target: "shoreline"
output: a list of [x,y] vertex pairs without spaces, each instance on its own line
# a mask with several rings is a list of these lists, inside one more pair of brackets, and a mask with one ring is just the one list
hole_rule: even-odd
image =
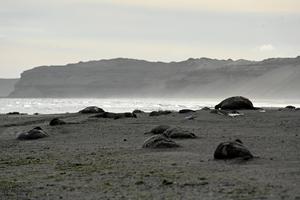
[[[15,115],[30,115],[28,116],[33,115],[33,116],[40,115],[65,115],[78,114],[78,112],[64,112],[60,113],[28,113],[12,114]],[[273,111],[280,111],[278,110],[283,109],[286,107],[257,107],[254,109],[258,110]],[[177,113],[179,110],[187,108],[188,109],[190,108],[186,107],[184,108],[179,108],[175,110],[169,109],[160,109],[149,111],[145,111],[144,113],[148,114],[153,111],[162,111],[167,110],[172,112],[173,113]],[[201,111],[201,109],[206,107],[210,109],[210,110],[214,110],[214,107],[200,106],[198,107],[202,108],[198,110],[193,110],[196,111]],[[116,113],[133,112],[135,109],[131,110],[126,110],[122,112],[114,112]],[[9,111],[8,113],[0,113],[0,117],[2,115],[9,115]],[[298,111],[300,108],[295,108],[297,109],[293,111]],[[256,111],[254,110],[244,110],[247,111]],[[107,112],[112,112],[108,110],[107,110]],[[11,111],[14,112],[19,112],[17,111]],[[140,110],[139,108],[138,110]]]

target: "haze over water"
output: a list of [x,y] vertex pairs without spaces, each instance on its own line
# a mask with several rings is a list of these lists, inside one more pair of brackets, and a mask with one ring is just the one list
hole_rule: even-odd
[[[190,109],[200,109],[205,106],[209,107],[213,107],[223,99],[209,99],[211,98],[203,99],[155,99],[131,99],[127,98],[113,99],[97,99],[93,98],[87,99],[74,98],[62,99],[53,98],[29,99],[16,99],[4,98],[0,100],[0,113],[17,112],[32,114],[35,113],[47,114],[64,113],[68,112],[70,113],[74,113],[88,106],[97,106],[102,108],[107,111],[114,112],[130,112],[136,109],[140,109],[147,112],[155,110],[173,110],[178,111],[178,110],[187,108]],[[295,100],[265,100],[261,99],[259,100],[251,99],[255,107],[284,107],[288,105],[292,105],[300,108],[300,102]]]

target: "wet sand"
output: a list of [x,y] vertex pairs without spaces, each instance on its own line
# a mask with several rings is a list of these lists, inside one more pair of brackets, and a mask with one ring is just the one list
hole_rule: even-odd
[[[230,117],[212,114],[208,111],[198,111],[192,115],[197,117],[193,120],[184,119],[191,114],[173,113],[165,116],[149,117],[146,113],[138,114],[138,118],[131,118],[115,120],[88,118],[92,115],[77,114],[8,116],[0,114],[0,200],[16,199],[153,199],[204,199],[209,200],[222,199],[287,199],[300,200],[300,111],[280,111],[272,109],[264,113],[256,111],[242,111],[245,116]],[[150,136],[143,134],[157,125],[163,124],[182,127],[196,133],[198,139],[173,139],[182,147],[169,149],[142,149],[143,142]],[[234,160],[222,161],[213,160],[213,154],[219,142],[240,138],[249,149],[257,158],[247,161]],[[40,125],[51,136],[43,139],[28,141],[19,141],[15,139],[18,132],[27,130]],[[79,122],[79,124],[70,124],[52,127],[48,125],[49,121],[55,117],[59,117],[68,122]]]

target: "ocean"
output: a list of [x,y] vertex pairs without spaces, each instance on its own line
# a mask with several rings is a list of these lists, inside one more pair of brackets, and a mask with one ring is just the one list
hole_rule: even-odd
[[[155,110],[172,110],[177,111],[181,109],[200,109],[204,107],[212,107],[219,103],[222,99],[162,99],[151,99],[147,98],[143,99],[131,99],[127,98],[117,99],[92,99],[70,98],[66,99],[50,98],[35,98],[29,99],[0,98],[0,113],[2,114],[10,112],[16,112],[32,114],[35,113],[45,114],[66,113],[72,113],[77,112],[82,109],[88,106],[97,106],[102,108],[106,111],[113,112],[130,112],[135,109],[139,109],[147,112]],[[288,105],[292,105],[300,108],[300,100],[255,100],[251,99],[255,107],[284,107]]]

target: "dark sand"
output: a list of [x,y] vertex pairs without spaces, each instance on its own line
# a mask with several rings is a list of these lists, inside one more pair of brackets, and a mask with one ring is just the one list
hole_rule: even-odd
[[[193,120],[186,120],[185,117],[191,115],[174,113],[170,115],[149,118],[147,114],[138,114],[138,119],[89,119],[87,115],[77,114],[26,116],[0,116],[0,199],[36,199],[40,200],[53,199],[185,199],[203,199],[207,200],[222,199],[291,199],[295,200],[300,198],[300,111],[287,111],[267,110],[266,114],[255,111],[245,111],[245,116],[233,118],[209,113],[209,111],[198,111],[192,114],[198,117]],[[144,140],[151,136],[143,134],[159,124],[166,124],[174,126],[180,126],[194,132],[200,138],[176,140],[182,147],[173,149],[141,149]],[[254,155],[259,157],[252,160],[243,162],[238,160],[224,161],[217,161],[213,159],[213,153],[219,142],[240,138]],[[51,137],[30,141],[16,141],[15,134],[23,130],[28,130],[36,126],[40,126],[48,132]],[[48,126],[49,121],[55,117],[59,117],[69,122],[81,122],[76,124],[53,127]]]

